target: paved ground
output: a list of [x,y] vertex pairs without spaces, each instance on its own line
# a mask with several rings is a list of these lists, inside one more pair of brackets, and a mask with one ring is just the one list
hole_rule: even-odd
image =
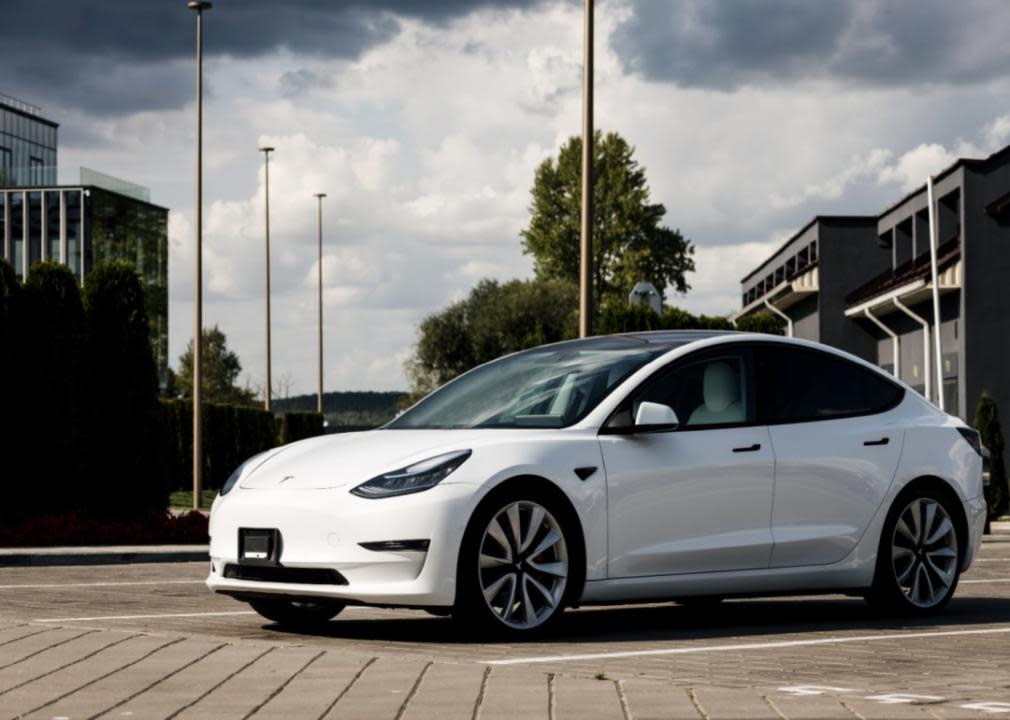
[[861,600],[840,597],[731,601],[708,613],[675,605],[571,611],[555,637],[525,644],[473,643],[450,621],[418,612],[349,608],[320,634],[283,633],[231,599],[210,595],[203,586],[204,563],[0,568],[0,720],[10,717],[67,718],[407,718],[550,718],[897,718],[1010,717],[1010,531],[987,538],[979,561],[963,579],[957,595],[943,616],[917,623],[882,619],[871,614]]

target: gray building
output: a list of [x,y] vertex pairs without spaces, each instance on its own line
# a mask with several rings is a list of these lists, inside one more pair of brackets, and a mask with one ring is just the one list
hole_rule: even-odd
[[1010,408],[1010,287],[1005,280],[1010,274],[1010,146],[985,159],[961,159],[933,178],[940,320],[941,370],[937,372],[927,189],[924,184],[876,217],[817,218],[792,238],[787,245],[742,281],[743,307],[736,317],[765,309],[778,315],[792,335],[831,344],[882,366],[955,415],[970,419],[983,391],[988,391],[1002,408]]
[[[82,283],[95,264],[103,260],[122,259],[134,265],[142,278],[151,330],[152,349],[163,384],[167,379],[168,357],[168,209],[151,203],[148,189],[86,168],[57,167],[56,124],[41,117],[38,109],[0,94],[0,115],[4,132],[0,137],[0,159],[13,158],[12,165],[4,165],[0,174],[0,257],[10,262],[18,278],[23,280],[34,263],[49,260],[67,265]],[[39,157],[45,165],[13,163]]]

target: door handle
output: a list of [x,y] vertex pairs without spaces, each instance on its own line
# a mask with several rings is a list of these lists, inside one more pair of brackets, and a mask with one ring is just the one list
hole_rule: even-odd
[[761,444],[756,443],[752,445],[744,447],[733,448],[733,453],[755,452],[761,450]]
[[878,440],[870,440],[864,441],[863,446],[883,446],[889,444],[889,437],[884,437]]

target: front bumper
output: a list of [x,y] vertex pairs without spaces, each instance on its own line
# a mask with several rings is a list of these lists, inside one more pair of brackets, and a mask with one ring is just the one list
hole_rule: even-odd
[[[471,485],[443,483],[427,491],[395,498],[365,499],[352,495],[345,489],[312,490],[238,489],[218,500],[212,511],[210,523],[211,570],[206,582],[210,590],[239,597],[270,595],[297,597],[324,597],[364,604],[411,606],[449,606],[454,602],[456,567],[459,545],[471,511],[475,488]],[[225,565],[238,564],[239,528],[271,528],[279,531],[281,539],[279,563],[285,568],[305,568],[335,570],[347,584],[316,584],[238,579],[224,577]],[[428,551],[377,551],[363,548],[360,543],[429,539]]]

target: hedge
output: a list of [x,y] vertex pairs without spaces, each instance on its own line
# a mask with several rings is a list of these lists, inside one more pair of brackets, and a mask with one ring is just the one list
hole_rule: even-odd
[[987,392],[983,392],[980,398],[973,424],[979,432],[982,443],[990,452],[989,468],[990,474],[990,484],[985,491],[988,508],[988,517],[993,520],[1006,513],[1010,505],[1010,490],[1007,483],[1007,475],[1004,460],[1005,443],[1002,431],[997,404]]
[[282,445],[319,435],[324,432],[324,418],[322,414],[311,412],[285,412],[278,420],[278,442]]
[[[323,417],[315,413],[286,413],[276,421],[271,413],[256,407],[208,403],[204,405],[203,422],[203,488],[208,489],[219,489],[236,467],[251,456],[279,445],[323,434]],[[192,488],[192,406],[190,399],[161,400],[161,434],[166,467],[172,490],[187,490]]]

